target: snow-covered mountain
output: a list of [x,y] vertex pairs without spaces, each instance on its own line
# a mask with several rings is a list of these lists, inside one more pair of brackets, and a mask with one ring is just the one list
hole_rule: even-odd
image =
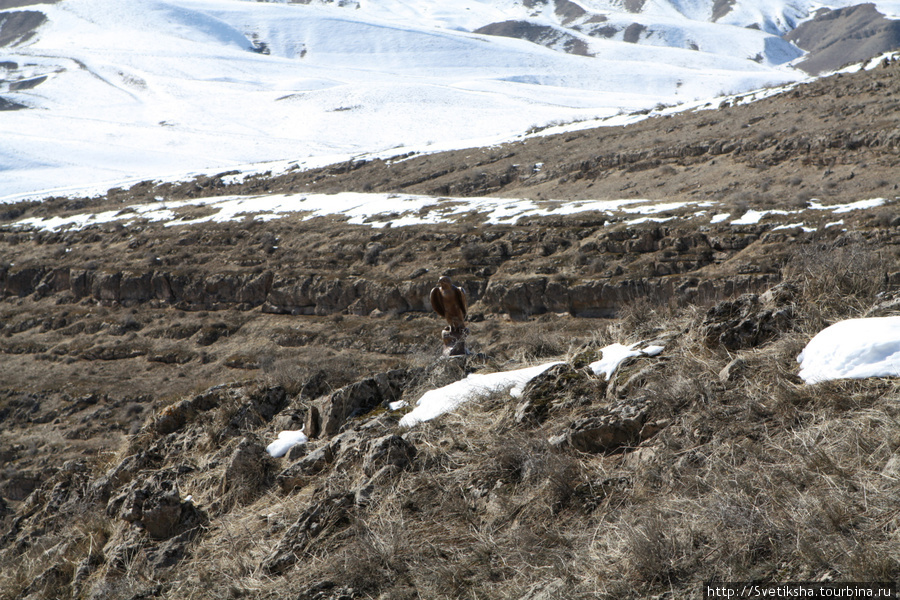
[[[805,57],[802,49],[781,37],[822,10],[851,6],[848,0],[475,0],[311,0],[300,2],[258,2],[235,0],[67,0],[43,5],[32,0],[0,0],[0,117],[0,200],[96,186],[97,192],[117,183],[214,170],[223,171],[251,163],[282,161],[321,164],[360,154],[401,148],[436,149],[493,143],[547,124],[597,118],[799,80],[807,75],[791,66]],[[877,2],[878,9],[890,17],[900,16],[900,1]]]

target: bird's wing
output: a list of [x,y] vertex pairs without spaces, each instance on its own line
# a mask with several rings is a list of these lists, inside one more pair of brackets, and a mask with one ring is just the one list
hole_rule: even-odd
[[461,310],[463,317],[467,316],[467,308],[468,310],[467,301],[467,296],[465,292],[462,288],[456,287],[455,292],[456,298]]
[[433,308],[441,317],[445,316],[445,310],[441,296],[440,289],[436,287],[432,289],[430,296],[430,301]]

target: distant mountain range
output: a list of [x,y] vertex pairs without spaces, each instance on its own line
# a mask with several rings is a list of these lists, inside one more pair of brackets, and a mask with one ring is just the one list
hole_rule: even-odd
[[63,0],[54,4],[23,0],[0,1],[0,202],[28,196],[94,191],[143,179],[178,178],[204,171],[220,171],[273,161],[271,169],[322,165],[365,153],[439,150],[495,143],[550,124],[596,119],[800,80],[900,48],[900,1],[853,5],[851,1],[635,0],[380,0],[307,0],[300,2],[255,2],[235,0],[129,0]]

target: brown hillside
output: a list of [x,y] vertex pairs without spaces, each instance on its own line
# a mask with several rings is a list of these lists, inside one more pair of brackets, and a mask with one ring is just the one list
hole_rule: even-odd
[[[806,385],[797,377],[796,356],[813,334],[839,318],[896,315],[900,267],[898,65],[895,61],[867,71],[814,81],[772,97],[605,128],[528,139],[496,147],[339,165],[225,184],[223,177],[110,191],[105,197],[5,206],[0,232],[0,598],[530,598],[692,598],[704,581],[898,581],[898,428],[900,389],[893,378]],[[696,203],[664,210],[648,221],[624,210],[531,218],[503,225],[488,225],[483,214],[465,214],[443,225],[373,228],[330,216],[172,226],[140,221],[49,231],[21,228],[20,219],[132,210],[135,204],[211,195],[349,191],[495,196],[557,201],[634,198]],[[456,412],[406,431],[388,406],[472,374],[511,369],[554,359],[563,362],[530,384],[520,398],[488,393]],[[471,357],[440,360],[440,322],[427,306],[428,291],[446,272],[470,294]],[[608,343],[664,345],[660,356],[633,358],[608,381],[584,369]],[[278,459],[263,451],[280,431],[317,424],[322,433]],[[879,206],[836,213],[809,204],[840,205],[882,197]],[[731,223],[749,210],[771,211],[754,224]],[[204,217],[210,208],[186,207],[177,219]]]

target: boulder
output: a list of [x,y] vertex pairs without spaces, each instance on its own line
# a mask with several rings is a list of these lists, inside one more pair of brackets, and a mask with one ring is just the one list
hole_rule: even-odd
[[176,402],[162,409],[149,426],[156,432],[163,435],[169,434],[179,430],[187,423],[196,418],[199,413],[207,411],[218,406],[224,398],[239,392],[233,385],[221,385],[209,389],[191,398]]
[[158,453],[151,451],[141,451],[137,453],[129,455],[92,483],[90,490],[90,496],[94,499],[101,502],[107,502],[112,492],[131,481],[140,470],[157,467],[163,462],[163,457]]
[[319,473],[340,459],[340,463],[347,464],[354,461],[362,452],[363,441],[358,432],[350,430],[335,437],[323,445],[310,452],[306,453],[276,476],[276,481],[284,492],[289,492],[296,487],[302,486],[308,478]]
[[15,271],[7,270],[5,278],[5,289],[1,291],[8,295],[23,297],[27,296],[33,292],[45,274],[45,270],[38,268],[23,268]]
[[153,272],[146,272],[144,273],[122,273],[119,285],[119,297],[123,304],[130,305],[145,302],[152,298],[153,287],[152,282]]
[[4,476],[2,482],[0,482],[0,495],[12,501],[22,501],[43,483],[44,476],[39,473],[33,473],[25,471],[16,471],[12,469],[5,469]]
[[587,404],[596,399],[597,387],[605,385],[603,381],[589,376],[586,371],[577,369],[569,364],[563,363],[550,368],[528,382],[515,409],[515,419],[517,423],[541,423],[547,416],[552,406],[574,397],[579,397],[584,399]]
[[640,399],[636,401],[622,402],[608,409],[604,413],[579,419],[571,423],[566,430],[550,439],[551,445],[558,448],[569,447],[583,452],[594,453],[610,453],[636,446],[646,439],[654,435],[666,425],[663,421],[647,427],[647,423],[651,423],[649,400]]
[[262,387],[250,391],[243,399],[243,404],[231,420],[230,425],[240,431],[256,428],[268,422],[286,406],[289,400],[286,390],[281,386]]
[[236,494],[245,498],[255,496],[257,491],[265,482],[268,476],[270,465],[265,448],[256,437],[251,435],[243,438],[231,455],[221,481],[220,489],[222,494]]

